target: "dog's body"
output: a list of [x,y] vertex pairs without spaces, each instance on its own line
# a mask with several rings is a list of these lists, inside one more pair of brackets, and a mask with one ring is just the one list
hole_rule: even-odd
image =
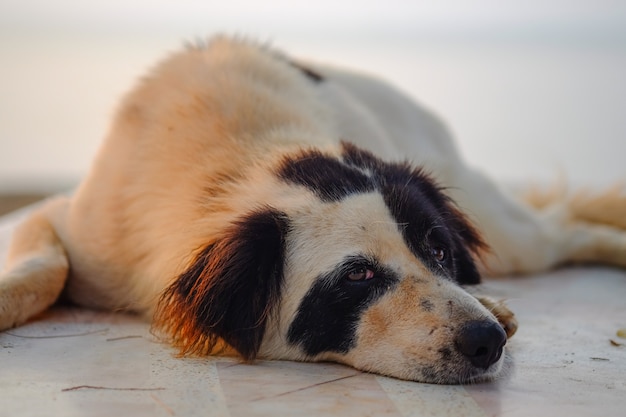
[[165,60],[126,98],[91,171],[74,196],[50,201],[18,228],[0,282],[0,330],[17,325],[50,306],[61,296],[83,306],[143,313],[185,353],[207,353],[228,345],[247,359],[258,357],[299,360],[335,360],[361,369],[407,379],[451,383],[496,376],[502,367],[505,336],[515,331],[515,319],[503,305],[469,295],[458,285],[479,283],[479,270],[495,274],[530,273],[566,262],[602,262],[626,267],[626,200],[616,192],[593,198],[581,196],[556,202],[534,200],[536,208],[513,200],[463,163],[442,123],[387,85],[367,77],[325,68],[310,69],[249,42],[218,38],[204,46],[192,47]]

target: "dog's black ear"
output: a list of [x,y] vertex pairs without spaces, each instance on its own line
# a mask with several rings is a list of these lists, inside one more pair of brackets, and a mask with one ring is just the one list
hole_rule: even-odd
[[462,248],[456,252],[455,259],[454,258],[456,279],[459,284],[466,285],[475,285],[481,283],[481,276],[477,269],[474,259],[466,248]]
[[247,360],[254,359],[260,346],[268,317],[279,301],[283,282],[283,269],[285,246],[285,237],[288,227],[287,215],[269,208],[251,213],[240,219],[230,227],[222,238],[204,248],[196,257],[190,267],[175,280],[162,296],[155,317],[155,325],[170,334],[175,345],[180,346],[182,354],[195,353],[204,354],[214,351],[220,339],[232,347]]
[[457,208],[452,206],[450,201],[447,213],[452,216],[451,221],[455,236],[454,238],[456,247],[454,260],[456,280],[459,284],[466,285],[475,285],[481,283],[481,276],[476,266],[476,259],[480,259],[484,254],[489,252],[489,248],[479,233],[470,222]]

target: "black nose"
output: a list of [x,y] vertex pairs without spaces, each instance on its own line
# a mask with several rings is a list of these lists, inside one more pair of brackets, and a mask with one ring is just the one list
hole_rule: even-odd
[[500,324],[489,321],[470,321],[461,328],[455,340],[456,348],[475,366],[479,368],[486,369],[498,361],[501,357],[506,340],[506,335]]

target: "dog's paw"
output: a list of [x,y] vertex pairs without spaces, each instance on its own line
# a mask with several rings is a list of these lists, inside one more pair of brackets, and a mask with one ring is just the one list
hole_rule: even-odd
[[496,317],[503,328],[508,338],[512,337],[516,332],[518,327],[518,323],[513,312],[505,305],[504,301],[500,300],[498,301],[488,297],[480,296],[476,298]]

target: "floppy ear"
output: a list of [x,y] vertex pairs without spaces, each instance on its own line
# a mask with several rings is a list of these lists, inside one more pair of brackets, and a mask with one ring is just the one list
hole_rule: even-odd
[[489,252],[489,246],[485,243],[480,234],[467,218],[455,207],[449,206],[448,213],[452,216],[451,223],[455,232],[456,247],[454,260],[456,277],[458,283],[464,285],[474,285],[481,283],[481,277],[476,266],[475,259],[480,259],[484,254]]
[[459,284],[466,285],[475,285],[481,283],[481,277],[478,271],[473,258],[470,253],[466,248],[463,247],[458,250],[454,260],[455,266],[456,279]]
[[162,295],[155,317],[155,325],[171,335],[173,343],[181,348],[181,354],[195,353],[204,354],[211,353],[221,339],[236,350],[247,360],[255,359],[265,331],[266,322],[273,308],[279,302],[283,280],[283,267],[285,247],[285,234],[288,227],[287,216],[283,213],[270,209],[250,213],[233,224],[221,239],[205,247],[196,257],[191,266],[174,281]]

